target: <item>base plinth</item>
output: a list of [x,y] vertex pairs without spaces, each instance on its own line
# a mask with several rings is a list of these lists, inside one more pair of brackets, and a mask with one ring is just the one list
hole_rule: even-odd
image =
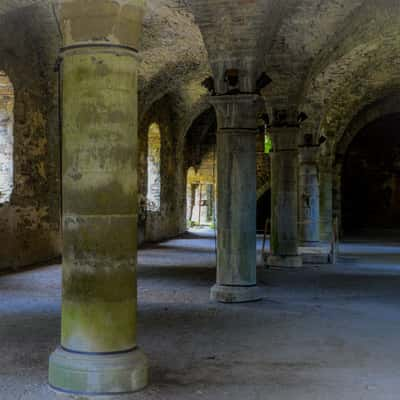
[[288,268],[295,268],[302,267],[303,263],[302,256],[269,256],[267,260],[267,264],[269,267]]
[[210,297],[211,301],[215,301],[223,303],[240,303],[257,301],[262,299],[262,295],[259,288],[256,286],[228,286],[216,284],[211,289]]
[[301,241],[299,247],[304,247],[317,248],[321,246],[321,242],[319,241]]
[[119,353],[107,355],[87,354],[73,353],[59,348],[50,356],[49,373],[49,385],[51,389],[60,394],[78,395],[87,398],[102,396],[109,396],[118,400],[119,395],[131,393],[141,390],[148,384],[148,362],[146,356],[138,349],[125,353]]

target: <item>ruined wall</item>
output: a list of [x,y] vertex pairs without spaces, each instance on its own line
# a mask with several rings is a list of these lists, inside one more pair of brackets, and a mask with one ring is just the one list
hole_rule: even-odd
[[20,267],[43,261],[59,255],[59,141],[58,136],[56,75],[53,71],[57,44],[58,39],[55,35],[54,19],[49,9],[41,7],[31,6],[0,17],[0,69],[8,75],[14,87],[15,96],[14,119],[14,186],[10,201],[0,206],[0,269]]
[[[157,241],[178,235],[186,230],[186,217],[185,213],[186,205],[186,172],[184,166],[184,154],[180,137],[181,137],[178,119],[173,110],[172,101],[169,96],[165,97],[155,103],[141,120],[139,132],[139,163],[138,172],[139,194],[139,227],[138,231],[139,243],[146,241]],[[161,148],[160,169],[161,187],[159,211],[150,211],[146,205],[147,183],[148,131],[150,126],[154,123],[158,124],[161,134]]]

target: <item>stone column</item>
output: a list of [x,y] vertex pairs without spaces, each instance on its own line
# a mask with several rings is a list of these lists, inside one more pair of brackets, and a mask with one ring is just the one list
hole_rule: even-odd
[[218,219],[217,230],[218,244],[217,267],[217,282],[211,291],[211,300],[229,303],[254,301],[261,297],[257,287],[256,266],[256,149],[257,115],[263,104],[260,97],[256,95],[226,95],[212,97],[211,101],[216,110],[218,119],[217,148],[217,178],[218,192],[217,209]]
[[271,128],[271,136],[273,143],[273,151],[271,154],[271,203],[272,207],[271,212],[271,254],[267,262],[268,266],[279,267],[298,267],[302,266],[302,259],[298,252],[298,142],[297,144],[300,127],[296,126],[280,126]]
[[332,171],[332,167],[326,165],[320,164],[319,169],[320,191],[320,237],[321,241],[327,242],[331,243],[333,236],[333,188]]
[[60,3],[57,8],[64,44],[62,51],[62,127],[63,149],[62,177],[63,187],[63,277],[61,346],[50,356],[49,379],[50,387],[59,392],[76,395],[115,395],[137,391],[147,384],[147,359],[137,347],[136,330],[137,290],[136,285],[137,239],[137,53],[144,3],[140,0],[71,0]]
[[319,150],[319,146],[303,146],[299,148],[299,228],[300,242],[302,246],[317,246],[320,241],[320,203],[319,182],[317,161]]
[[332,176],[332,186],[333,220],[336,225],[336,240],[339,240],[343,233],[342,218],[342,184],[343,160],[337,160],[332,170],[333,171]]

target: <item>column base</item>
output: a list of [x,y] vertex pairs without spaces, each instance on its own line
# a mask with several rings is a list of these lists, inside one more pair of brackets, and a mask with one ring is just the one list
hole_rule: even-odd
[[298,255],[296,256],[269,256],[267,260],[267,264],[269,267],[290,268],[295,268],[302,267],[303,263],[302,256]]
[[146,356],[138,349],[125,353],[120,353],[103,355],[74,353],[59,348],[50,356],[49,371],[49,385],[52,390],[60,394],[83,396],[87,398],[98,396],[109,396],[111,397],[135,392],[144,388],[148,382],[148,362]]
[[258,301],[262,299],[262,295],[260,289],[256,286],[231,286],[216,284],[211,289],[210,300],[223,303],[240,303]]
[[321,241],[302,241],[299,246],[300,247],[319,247],[321,245]]

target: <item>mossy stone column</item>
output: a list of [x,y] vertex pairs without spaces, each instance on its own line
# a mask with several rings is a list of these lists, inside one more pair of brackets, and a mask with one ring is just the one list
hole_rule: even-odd
[[298,142],[297,144],[300,127],[296,126],[280,126],[271,128],[271,136],[273,144],[273,151],[270,155],[271,161],[271,253],[267,261],[268,265],[274,267],[298,267],[302,266],[302,258],[298,252]]
[[299,149],[299,230],[300,242],[302,246],[310,247],[318,246],[320,239],[320,202],[318,168],[317,163],[319,151],[319,146],[301,146]]
[[136,311],[137,299],[136,278],[137,244],[137,74],[138,64],[137,53],[144,3],[140,0],[77,0],[60,2],[57,9],[64,42],[62,52],[62,111],[63,257],[62,327],[61,346],[50,356],[49,379],[50,387],[59,392],[86,396],[108,395],[114,396],[139,390],[147,384],[147,360],[136,344]]
[[211,291],[211,299],[221,302],[229,303],[255,301],[261,297],[257,287],[256,266],[256,150],[257,116],[263,104],[260,97],[256,95],[225,95],[212,97],[211,101],[216,110],[218,119],[217,148],[217,212],[218,216],[217,231],[218,244],[217,265],[217,282]]
[[332,171],[332,167],[324,164],[320,164],[319,167],[320,193],[320,235],[321,241],[326,242],[331,242],[333,237],[333,188]]

